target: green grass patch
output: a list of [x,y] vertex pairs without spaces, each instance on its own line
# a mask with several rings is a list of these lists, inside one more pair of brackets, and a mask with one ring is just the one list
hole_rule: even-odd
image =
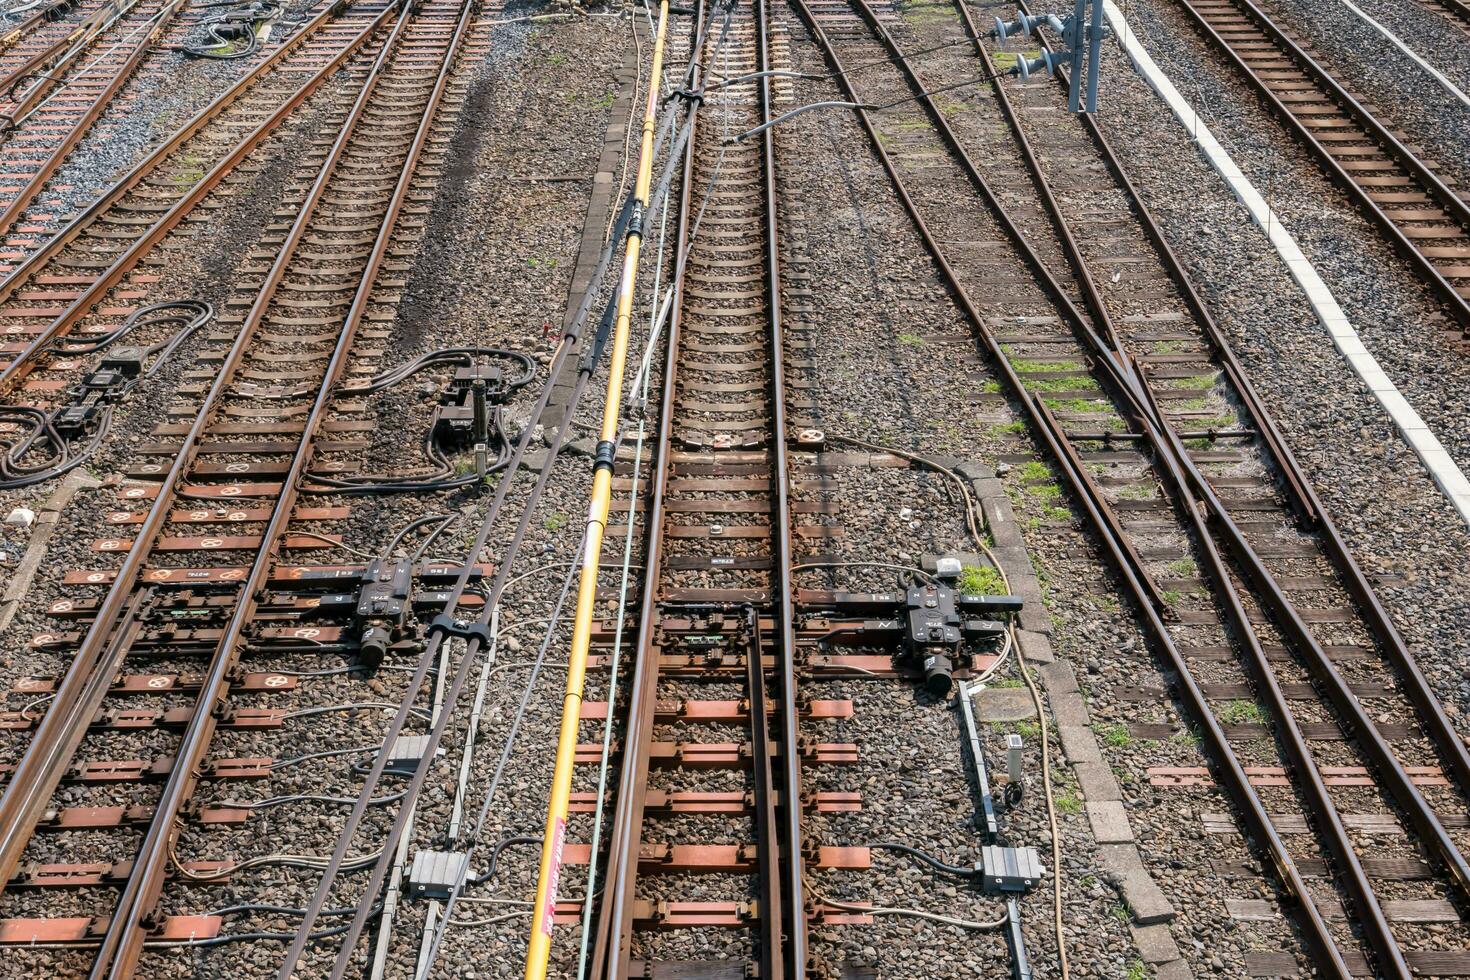
[[1080,413],[1090,413],[1099,414],[1106,410],[1106,403],[1095,399],[1044,397],[1043,401],[1054,411],[1066,411]]
[[567,525],[569,518],[564,514],[559,512],[551,515],[544,519],[543,525],[546,530],[554,532],[559,531]]
[[1026,739],[1038,739],[1040,734],[1040,728],[1035,721],[1024,720],[1012,723],[1004,722],[992,723],[995,728],[1002,731],[1012,731]]
[[1005,595],[1005,587],[1000,573],[995,567],[968,565],[963,568],[957,584],[964,594],[979,595]]
[[1064,793],[1057,794],[1054,798],[1054,803],[1056,810],[1064,814],[1073,815],[1079,814],[1082,810],[1082,799],[1073,792],[1069,791]]
[[1050,392],[1092,390],[1096,388],[1096,382],[1089,377],[1081,376],[1069,376],[1071,377],[1037,378],[1030,382],[1030,387],[1037,391]]
[[1187,557],[1169,562],[1166,567],[1171,574],[1180,578],[1190,578],[1195,576],[1199,570],[1194,559]]
[[1109,746],[1119,748],[1127,747],[1133,743],[1133,738],[1126,725],[1119,723],[1101,729],[1098,734],[1104,743]]
[[1207,390],[1213,387],[1219,376],[1211,374],[1175,379],[1171,383],[1172,387],[1191,390]]
[[1022,375],[1072,371],[1080,371],[1084,369],[1084,365],[1079,362],[1066,360],[1058,361],[1022,361],[1018,360],[1012,362],[1012,366],[1017,373]]
[[991,436],[1012,435],[1018,435],[1025,432],[1025,423],[1018,420],[1012,422],[997,424],[990,427],[988,431]]
[[899,343],[906,346],[921,346],[924,342],[922,338],[919,334],[908,332],[898,334],[897,339]]
[[1254,701],[1236,700],[1228,703],[1220,710],[1220,719],[1228,724],[1236,725],[1247,724],[1264,724],[1265,720],[1264,713]]
[[1025,491],[1031,496],[1043,502],[1050,503],[1061,499],[1061,489],[1056,483],[1045,483],[1027,486]]
[[1016,468],[1017,475],[1022,481],[1051,480],[1051,472],[1047,465],[1039,461],[1033,460],[1022,464]]
[[966,109],[965,103],[941,94],[934,97],[933,102],[940,112],[946,116],[953,116]]

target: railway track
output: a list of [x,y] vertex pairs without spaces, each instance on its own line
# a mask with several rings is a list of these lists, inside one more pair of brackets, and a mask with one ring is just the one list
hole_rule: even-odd
[[[376,12],[342,41],[391,21],[393,27],[371,66],[353,72],[357,94],[331,142],[308,153],[296,213],[269,254],[254,256],[245,268],[247,312],[196,404],[176,404],[150,452],[169,462],[136,466],[110,519],[128,536],[97,543],[95,551],[127,554],[121,567],[67,576],[79,592],[51,609],[84,628],[42,636],[37,642],[75,651],[63,677],[31,679],[39,704],[6,720],[31,736],[4,786],[0,855],[8,917],[0,923],[0,940],[12,945],[73,947],[64,969],[100,976],[152,975],[154,948],[220,941],[225,917],[253,911],[226,898],[262,869],[314,870],[319,864],[292,854],[292,833],[262,828],[260,810],[318,798],[320,790],[272,792],[272,781],[316,759],[377,753],[381,743],[355,747],[364,737],[320,719],[375,699],[366,681],[377,667],[353,617],[359,583],[388,567],[426,583],[454,580],[460,569],[393,555],[399,539],[383,544],[379,565],[292,565],[289,554],[337,548],[352,506],[315,481],[352,469],[318,460],[318,454],[349,451],[372,424],[341,386],[345,378],[373,373],[371,310],[392,302],[408,245],[399,226],[472,16],[469,4],[430,1],[409,10]],[[200,893],[224,899],[225,914],[189,914]],[[243,858],[189,859],[188,853],[241,849]],[[320,752],[327,730],[347,744]],[[263,790],[254,800],[240,800],[252,784]],[[394,649],[386,636],[378,658]]]
[[[5,481],[14,486],[44,478],[49,469],[19,477],[9,471],[27,468],[25,448],[36,440],[35,413],[73,410],[82,414],[72,432],[54,434],[49,441],[62,469],[79,465],[105,441],[112,409],[122,401],[137,372],[131,368],[98,389],[90,380],[99,362],[89,355],[124,338],[145,349],[163,341],[170,319],[149,315],[145,303],[161,276],[143,264],[220,186],[252,176],[236,169],[340,69],[372,43],[392,15],[392,7],[377,4],[349,9],[327,6],[252,71],[197,114],[52,237],[23,257],[0,284],[0,388],[8,392],[0,423],[8,454]],[[18,222],[41,221],[34,209],[46,205],[36,196],[46,179],[40,172],[15,201]]]
[[[791,595],[792,544],[774,159],[771,136],[727,146],[721,141],[771,119],[771,84],[764,79],[722,84],[702,102],[686,169],[664,399],[646,520],[650,539],[638,633],[641,648],[631,677],[622,764],[591,958],[592,976],[627,977],[637,961],[656,961],[655,970],[711,970],[717,962],[668,962],[651,930],[678,930],[682,947],[734,950],[759,977],[805,976],[806,918],[801,814],[801,768],[841,750],[834,746],[802,747],[797,699]],[[707,79],[729,80],[770,68],[765,5],[739,3],[714,10],[701,60]],[[704,650],[703,669],[665,670],[665,656]],[[749,937],[735,945],[712,932],[747,929]],[[584,720],[609,710],[605,704],[586,706]],[[700,814],[692,825],[680,822],[682,814]],[[716,830],[733,818],[736,830]],[[740,740],[726,741],[732,725]]]
[[74,148],[85,138],[172,26],[185,0],[141,1],[118,10],[102,9],[95,24],[88,24],[42,49],[0,79],[0,93],[6,93],[0,143],[6,150],[0,197],[5,209],[0,212],[0,241],[16,231],[18,218],[37,198]]
[[[921,97],[904,107],[861,115],[874,149],[971,323],[1134,596],[1174,689],[1212,761],[1209,770],[1161,767],[1150,774],[1156,786],[1219,785],[1276,877],[1298,932],[1279,938],[1294,969],[1297,949],[1321,973],[1408,976],[1412,970],[1467,968],[1470,951],[1425,939],[1424,922],[1458,922],[1468,877],[1460,845],[1467,774],[1465,750],[1397,633],[1099,130],[1056,117],[1063,95],[1045,81],[997,87],[962,104]],[[852,0],[866,32],[856,32],[845,10],[816,11],[796,4],[833,69],[884,62],[843,84],[851,101],[879,105],[994,71],[966,7],[935,2],[906,9],[907,25]],[[1392,829],[1392,844],[1353,835],[1365,812]],[[994,180],[1013,181],[1024,173],[1029,193],[997,195]],[[954,50],[921,52],[969,33],[969,57]],[[1166,692],[1137,693],[1123,684],[1122,695],[1146,702]],[[1006,127],[1015,142],[995,141],[996,126]],[[1336,914],[1337,895],[1349,910],[1346,921]]]
[[38,392],[64,389],[79,367],[55,342],[74,333],[91,336],[109,333],[137,311],[147,286],[158,279],[137,267],[174,230],[347,61],[365,48],[392,17],[390,4],[327,5],[253,71],[198,113],[40,247],[20,258],[0,283],[0,355],[6,359],[0,374],[0,390]]
[[1371,107],[1353,93],[1350,80],[1335,76],[1254,0],[1179,0],[1180,5],[1208,43],[1228,60],[1295,138],[1307,147],[1330,178],[1351,196],[1431,289],[1458,325],[1461,338],[1470,327],[1470,206],[1463,190],[1438,174],[1434,162],[1404,136],[1379,120]]
[[1458,26],[1462,32],[1470,34],[1470,5],[1463,0],[1421,0],[1421,5],[1430,10],[1442,13]]
[[81,3],[76,0],[59,0],[41,6],[20,20],[7,24],[0,36],[0,70],[9,75],[14,68],[73,32],[80,21],[105,5],[101,3]]

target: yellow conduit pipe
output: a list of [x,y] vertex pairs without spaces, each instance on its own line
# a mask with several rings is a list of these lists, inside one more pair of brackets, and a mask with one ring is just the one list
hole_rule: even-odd
[[560,877],[574,762],[603,538],[610,506],[613,447],[616,437],[642,239],[641,216],[648,208],[652,176],[655,130],[669,9],[669,0],[661,0],[651,66],[647,105],[644,117],[635,192],[639,219],[630,228],[618,293],[608,381],[585,535],[585,545],[556,756],[542,846],[535,905],[524,973],[526,980],[543,980],[547,975],[558,882]]

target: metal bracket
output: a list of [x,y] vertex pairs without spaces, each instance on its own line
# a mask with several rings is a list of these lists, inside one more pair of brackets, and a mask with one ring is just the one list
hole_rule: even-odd
[[972,693],[968,684],[962,680],[959,684],[956,697],[962,711],[981,798],[981,814],[978,820],[982,843],[989,845],[995,842],[999,834],[998,821],[990,788],[971,698]]
[[440,613],[431,622],[429,627],[430,633],[436,630],[449,637],[459,638],[469,642],[474,639],[478,639],[482,646],[488,647],[492,641],[492,634],[488,625],[480,622],[455,619],[447,613]]

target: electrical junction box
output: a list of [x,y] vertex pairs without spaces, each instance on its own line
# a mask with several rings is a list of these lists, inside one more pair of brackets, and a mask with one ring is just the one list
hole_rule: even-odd
[[403,775],[412,775],[416,770],[428,747],[429,735],[404,736],[399,735],[387,751],[388,757],[385,767],[385,771]]
[[463,879],[468,865],[468,856],[467,852],[419,850],[414,856],[408,874],[408,887],[411,894],[427,899],[445,900],[449,898],[457,884]]
[[983,846],[981,856],[982,873],[981,890],[987,894],[1008,893],[1024,893],[1039,884],[1044,871],[1036,848],[1027,847]]

